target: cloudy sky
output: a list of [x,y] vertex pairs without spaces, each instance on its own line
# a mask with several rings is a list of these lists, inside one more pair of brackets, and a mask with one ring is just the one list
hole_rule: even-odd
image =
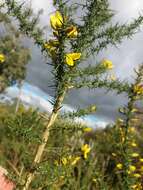
[[[106,58],[111,59],[115,66],[114,70],[115,76],[125,79],[132,80],[134,76],[133,69],[139,64],[143,62],[143,34],[142,30],[134,36],[132,40],[124,40],[124,42],[116,48],[114,47],[109,47],[106,51],[102,51],[95,60],[93,58],[89,61],[92,62]],[[79,106],[83,107],[93,103],[95,103],[98,107],[97,117],[102,117],[110,120],[117,118],[117,108],[121,105],[125,104],[126,96],[118,96],[114,93],[105,94],[105,90],[94,90],[90,91],[86,89],[82,90],[72,91],[66,99],[65,102],[75,107],[79,107]],[[31,45],[32,53],[32,60],[28,67],[27,81],[39,87],[43,90],[53,96],[53,92],[49,86],[52,82],[52,76],[50,73],[51,68],[45,64],[45,61],[39,50],[33,45]],[[110,4],[111,8],[115,11],[116,15],[113,20],[113,22],[119,21],[122,23],[126,23],[133,20],[133,18],[137,17],[140,13],[143,13],[142,9],[143,7],[143,0],[110,0]],[[44,13],[41,19],[41,25],[49,25],[49,15],[54,11],[54,7],[52,5],[52,0],[33,0],[32,5],[35,11],[35,12],[41,8],[44,8]],[[50,30],[50,27],[46,29],[48,34]]]

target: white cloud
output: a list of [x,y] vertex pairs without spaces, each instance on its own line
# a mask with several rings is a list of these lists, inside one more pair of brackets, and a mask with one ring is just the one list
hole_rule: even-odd
[[42,24],[47,25],[49,24],[49,16],[55,9],[52,2],[54,1],[52,0],[32,0],[32,6],[35,12],[36,12],[40,9],[43,9],[44,11],[43,16],[42,14],[41,20]]
[[115,16],[121,20],[128,20],[130,18],[136,17],[138,15],[138,11],[139,13],[142,9],[143,5],[143,1],[141,0],[115,0],[117,1],[113,0],[110,0],[111,8],[114,10],[116,10],[117,15]]
[[[39,109],[49,113],[51,113],[51,112],[53,108],[52,104],[50,102],[51,98],[52,100],[53,98],[47,94],[45,94],[42,90],[37,87],[34,86],[27,83],[24,83],[23,88],[22,86],[21,92],[19,92],[19,88],[16,87],[18,86],[15,86],[7,88],[6,92],[0,96],[0,101],[4,102],[3,101],[3,99],[8,100],[10,100],[10,98],[14,99],[19,96],[21,101],[26,105],[29,105],[35,108],[39,108]],[[109,122],[109,120],[101,118],[98,118],[98,116],[89,116],[91,115],[79,118],[75,118],[74,120],[75,122],[85,124],[94,128],[101,127],[105,127]],[[77,110],[70,106],[69,105],[63,104],[63,106],[61,110],[61,112],[72,112]]]

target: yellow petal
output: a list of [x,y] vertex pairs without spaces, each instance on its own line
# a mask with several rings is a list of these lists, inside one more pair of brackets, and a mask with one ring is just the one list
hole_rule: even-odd
[[60,12],[58,11],[57,10],[55,15],[57,19],[61,24],[61,26],[63,22],[63,18]]
[[67,28],[66,33],[67,31],[67,36],[71,38],[73,38],[77,37],[78,34],[77,29],[75,26],[70,26],[72,27]]
[[133,172],[136,170],[136,167],[132,165],[130,165],[129,168],[130,171]]
[[63,19],[61,13],[58,11],[57,10],[55,14],[50,16],[50,20],[51,26],[54,30],[57,30],[61,28],[63,24]]
[[112,61],[105,59],[103,59],[102,62],[103,66],[108,69],[112,69],[114,67]]
[[57,47],[59,45],[59,41],[57,40],[50,40],[44,44],[44,47],[47,49],[49,49],[53,47]]
[[74,62],[72,58],[70,57],[72,56],[66,55],[66,63],[70,66],[74,66]]
[[75,157],[72,162],[71,165],[75,165],[80,159],[79,155],[78,157]]
[[79,59],[80,59],[81,55],[81,53],[71,53],[67,55],[70,57],[75,61]]
[[121,169],[123,168],[123,165],[120,163],[119,162],[116,166],[116,168],[120,170]]
[[0,63],[3,63],[5,61],[5,57],[4,54],[0,54]]
[[135,158],[140,156],[139,155],[138,153],[137,153],[132,153],[131,156]]
[[51,15],[50,18],[50,23],[52,28],[56,30],[56,19],[54,15]]

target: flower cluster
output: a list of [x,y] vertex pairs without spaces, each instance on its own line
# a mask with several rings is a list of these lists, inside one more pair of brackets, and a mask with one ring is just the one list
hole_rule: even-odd
[[[65,26],[66,21],[67,23],[67,18],[64,18],[60,12],[58,11],[56,11],[54,15],[53,13],[50,17],[50,20],[51,26],[53,30],[53,33],[56,38],[57,39],[50,40],[44,44],[44,48],[47,49],[48,49],[49,53],[53,60],[56,56],[57,50],[60,44],[59,41],[59,37],[61,30],[65,34],[67,38],[76,38],[78,34],[77,27],[72,25],[68,27]],[[79,60],[81,56],[81,53],[67,53],[65,56],[65,63],[70,66],[74,66],[75,65],[75,61]]]

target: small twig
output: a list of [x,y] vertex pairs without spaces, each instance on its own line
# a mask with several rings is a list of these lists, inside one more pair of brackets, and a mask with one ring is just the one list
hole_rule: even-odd
[[16,167],[8,160],[6,160],[7,162],[15,172],[16,174],[16,175],[20,176],[21,175]]

